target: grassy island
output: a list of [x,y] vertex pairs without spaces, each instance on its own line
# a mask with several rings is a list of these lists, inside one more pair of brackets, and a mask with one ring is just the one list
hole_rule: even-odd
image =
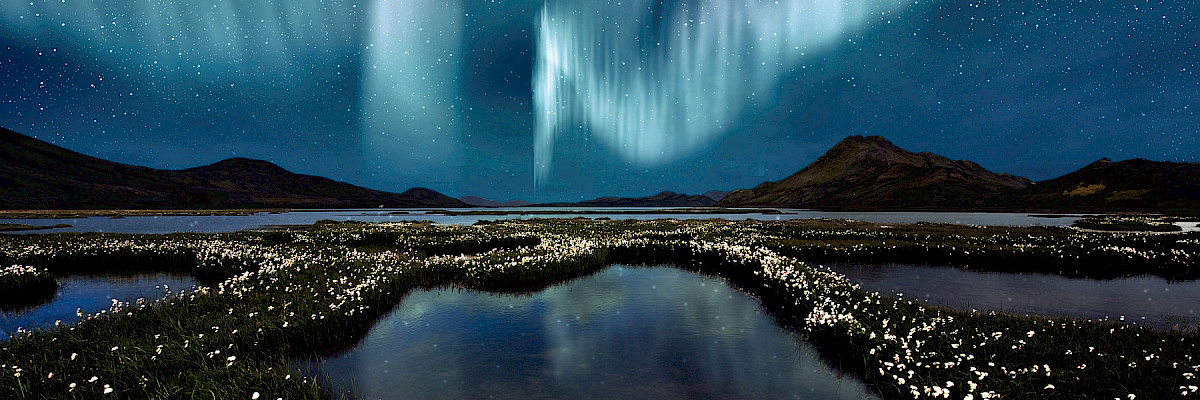
[[449,285],[502,292],[530,292],[598,271],[614,263],[665,264],[721,278],[756,297],[783,326],[801,333],[833,366],[857,376],[884,398],[1020,399],[1025,398],[1125,398],[1154,399],[1200,396],[1200,338],[1195,334],[1149,330],[1136,325],[948,310],[862,290],[841,276],[815,266],[826,261],[878,261],[923,263],[1005,271],[1034,271],[1076,276],[1109,277],[1152,274],[1179,280],[1200,278],[1200,234],[1186,233],[1157,235],[1077,231],[1059,228],[1010,228],[924,224],[892,226],[840,220],[764,221],[604,221],[547,219],[543,220],[482,222],[468,227],[424,223],[318,223],[306,230],[172,235],[72,234],[0,236],[0,265],[21,267],[4,270],[0,285],[34,288],[21,277],[160,271],[196,275],[206,286],[171,294],[164,300],[115,305],[74,325],[20,333],[0,345],[0,398],[90,399],[95,398],[264,399],[330,398],[325,389],[291,369],[293,361],[353,347],[378,319],[388,314],[411,290]]

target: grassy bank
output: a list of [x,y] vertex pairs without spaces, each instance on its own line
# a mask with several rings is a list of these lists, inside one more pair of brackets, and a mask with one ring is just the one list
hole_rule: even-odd
[[73,226],[69,224],[43,225],[13,224],[10,223],[0,223],[0,232],[32,231],[45,229],[68,228]]
[[52,299],[58,287],[57,282],[49,271],[25,265],[14,265],[0,267],[0,310],[14,310],[43,303]]
[[162,301],[121,304],[74,325],[19,335],[0,346],[0,398],[253,398],[326,398],[318,385],[289,371],[289,361],[353,346],[412,289],[448,285],[500,291],[531,291],[593,272],[613,263],[660,263],[719,276],[757,297],[783,325],[804,333],[835,366],[859,376],[886,398],[1116,398],[1171,398],[1193,390],[1200,365],[1197,336],[1113,324],[968,313],[929,307],[863,291],[840,277],[803,262],[808,259],[913,261],[1008,260],[1014,270],[1027,270],[1026,263],[1070,266],[1072,272],[1097,259],[1105,263],[1104,273],[1129,276],[1149,272],[1194,275],[1200,254],[1200,235],[1118,235],[1043,228],[989,228],[935,225],[888,226],[842,221],[752,222],[696,221],[585,221],[539,220],[484,223],[473,226],[443,226],[419,223],[372,224],[322,223],[307,231],[167,235],[59,234],[0,237],[0,264],[30,265],[56,274],[123,273],[133,270],[161,270],[207,277],[208,286],[172,295]]
[[885,225],[848,221],[809,221],[795,224],[770,224],[756,230],[756,243],[788,256],[808,261],[827,262],[887,262],[953,266],[970,269],[1005,272],[1029,272],[1100,279],[1144,275],[1154,275],[1173,280],[1200,279],[1200,235],[1190,234],[1163,235],[1139,233],[1090,233],[1061,228],[1037,227],[993,227],[940,224]]
[[1173,223],[1180,218],[1157,216],[1133,215],[1102,215],[1100,216],[1089,216],[1074,222],[1072,226],[1085,229],[1104,231],[1133,231],[1156,232],[1175,232],[1182,231],[1181,227]]
[[241,216],[264,212],[277,213],[290,211],[286,209],[215,209],[167,210],[121,210],[100,209],[96,210],[0,210],[0,219],[65,219],[99,217],[121,218],[133,216],[212,216],[216,215],[227,216]]

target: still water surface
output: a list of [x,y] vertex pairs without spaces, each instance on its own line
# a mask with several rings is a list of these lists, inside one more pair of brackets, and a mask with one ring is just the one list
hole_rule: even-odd
[[1068,278],[1054,275],[983,272],[953,268],[900,264],[830,264],[828,268],[843,274],[866,290],[892,294],[903,293],[905,298],[919,299],[934,304],[963,310],[1000,311],[1021,315],[1034,314],[1053,316],[1067,316],[1082,319],[1109,319],[1119,321],[1123,315],[1125,322],[1137,322],[1156,329],[1183,329],[1200,322],[1200,281],[1173,282],[1156,276],[1144,276],[1106,280]]
[[[130,233],[227,232],[283,225],[308,225],[320,220],[355,220],[369,222],[410,221],[430,220],[436,223],[469,225],[481,220],[546,218],[568,218],[577,217],[645,220],[666,218],[687,219],[706,219],[710,218],[772,220],[827,218],[853,219],[878,223],[903,223],[928,222],[1001,226],[1069,226],[1078,216],[1048,218],[1016,213],[949,213],[927,212],[832,212],[786,209],[787,214],[603,214],[619,210],[653,210],[665,208],[644,207],[640,208],[570,208],[516,207],[497,209],[453,209],[460,211],[484,210],[495,211],[500,210],[513,212],[555,210],[564,214],[461,216],[425,214],[430,209],[381,209],[312,211],[296,211],[281,213],[260,213],[243,216],[134,216],[122,218],[99,217],[54,219],[0,219],[0,223],[8,223],[47,226],[66,223],[73,227],[11,233],[96,232]],[[570,214],[579,211],[598,212],[598,214]],[[390,214],[398,211],[408,214]]]
[[798,399],[859,399],[874,398],[858,380],[826,367],[814,350],[765,316],[756,300],[730,288],[722,281],[671,268],[634,268],[615,266],[594,275],[529,295],[515,296],[450,289],[413,292],[390,315],[379,321],[356,348],[312,366],[336,392],[350,392],[362,399],[422,398],[581,399],[645,398],[664,399],[713,398]]
[[163,297],[168,286],[174,292],[191,288],[197,284],[193,277],[159,273],[128,276],[72,276],[61,279],[57,293],[51,301],[45,304],[14,311],[0,311],[0,340],[5,339],[20,326],[26,329],[54,326],[56,320],[61,320],[63,325],[69,325],[78,322],[77,309],[81,309],[85,313],[93,313],[110,308],[113,299],[125,302],[132,302],[139,298],[150,300],[156,300]]

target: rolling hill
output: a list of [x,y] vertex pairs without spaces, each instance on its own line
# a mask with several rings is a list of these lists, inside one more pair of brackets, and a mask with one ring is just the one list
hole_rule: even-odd
[[931,153],[913,153],[900,148],[880,136],[851,136],[843,140],[807,167],[781,181],[764,183],[752,189],[733,191],[716,205],[728,207],[783,207],[829,209],[965,209],[997,206],[997,202],[1033,185],[1028,179],[991,172],[970,161],[956,161]]
[[382,207],[469,207],[464,203],[429,189],[414,188],[401,193],[390,193],[356,186],[322,177],[292,173],[270,162],[243,158],[234,158],[204,166],[182,170],[161,170],[112,162],[78,153],[5,129],[0,129],[0,209],[161,209],[234,208],[327,208]]
[[1163,162],[1135,159],[1114,162],[1108,159],[1102,159],[1076,171],[1058,178],[1042,181],[1024,191],[1014,200],[1014,205],[1035,209],[1058,209],[1084,211],[1146,211],[1163,212],[1200,210],[1200,164],[1192,163]]

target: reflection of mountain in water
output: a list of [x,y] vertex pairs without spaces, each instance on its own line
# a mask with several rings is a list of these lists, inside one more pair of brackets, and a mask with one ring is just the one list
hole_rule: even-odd
[[871,399],[863,385],[826,367],[814,350],[803,345],[763,314],[757,301],[729,288],[724,282],[671,268],[613,268],[529,295],[498,295],[451,289],[411,293],[392,314],[379,322],[356,349],[324,361],[321,368],[336,388],[351,388],[360,397],[373,398],[401,392],[416,398],[447,398],[478,397],[481,392],[501,398],[790,398]]

